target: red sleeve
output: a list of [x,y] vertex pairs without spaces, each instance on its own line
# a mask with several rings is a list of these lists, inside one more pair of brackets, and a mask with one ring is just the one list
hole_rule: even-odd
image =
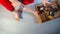
[[14,10],[14,8],[11,3],[12,2],[10,2],[7,0],[2,1],[4,0],[0,0],[0,4],[2,4],[7,10],[12,11]]
[[30,4],[34,2],[34,0],[22,0],[21,2],[25,5],[26,5]]

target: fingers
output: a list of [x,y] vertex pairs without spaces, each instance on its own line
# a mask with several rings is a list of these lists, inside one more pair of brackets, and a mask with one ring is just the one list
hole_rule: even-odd
[[15,17],[16,21],[20,21],[18,20],[20,19]]
[[18,11],[14,11],[14,13],[16,21],[19,21]]

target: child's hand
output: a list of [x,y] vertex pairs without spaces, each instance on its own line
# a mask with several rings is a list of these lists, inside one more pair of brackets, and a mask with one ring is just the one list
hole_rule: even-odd
[[19,18],[17,17],[15,17],[16,21],[19,21]]
[[18,11],[15,10],[14,13],[16,21],[19,21]]
[[51,3],[47,1],[49,0],[42,0],[43,5],[46,6],[46,3],[51,4]]

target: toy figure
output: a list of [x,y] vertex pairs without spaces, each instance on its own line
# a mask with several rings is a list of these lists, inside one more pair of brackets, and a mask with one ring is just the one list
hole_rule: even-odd
[[[39,16],[41,20],[38,19],[38,20],[43,22],[47,20],[48,19],[46,13],[45,14],[48,4],[47,6],[47,2],[49,4],[51,3],[47,1],[49,0],[42,0],[42,4],[37,4],[35,8],[38,13]],[[39,8],[38,9],[38,7],[39,7]],[[40,7],[41,7],[41,8],[40,9]],[[42,10],[41,11],[41,9],[42,9]]]
[[[52,19],[56,18],[54,17],[56,13],[57,15],[58,10],[59,10],[58,5],[56,2],[58,1],[55,0],[51,2],[49,3],[51,3],[49,7],[47,7],[47,9],[49,12],[49,17],[47,18]],[[55,16],[57,17],[59,16]],[[50,9],[49,10],[49,8],[50,8]]]
[[[52,2],[46,3],[45,2],[45,6],[42,2],[42,4],[37,4],[35,7],[35,9],[38,13],[39,17],[40,17],[42,22],[43,22],[54,19],[54,18],[59,17],[60,13],[59,15],[60,12],[58,6],[57,2],[56,4],[57,1],[53,1],[53,4]],[[50,3],[50,4],[49,5],[49,3]],[[58,15],[58,16],[57,17],[57,15]],[[38,18],[38,20],[39,20],[39,19]]]
[[[57,12],[60,12],[60,7],[58,3],[58,0],[55,0],[51,2],[51,7],[53,8],[52,11],[52,15],[54,18],[59,17],[57,16],[56,15],[58,14],[56,13],[60,14]],[[55,17],[54,17],[55,15],[57,17]]]
[[45,17],[44,12],[45,8],[43,4],[37,4],[35,8],[35,9],[38,13],[39,16],[41,16],[42,20],[45,21]]

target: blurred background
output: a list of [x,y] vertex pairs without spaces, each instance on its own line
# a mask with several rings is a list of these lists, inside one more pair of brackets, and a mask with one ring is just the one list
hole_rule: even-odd
[[[23,11],[23,19],[19,19],[21,20],[18,22],[15,20],[13,12],[8,12],[8,10],[6,10],[1,4],[0,6],[0,34],[60,34],[60,18],[59,18],[46,22],[42,24],[38,24],[36,20],[34,15],[30,13],[25,11],[24,9]],[[33,3],[29,5],[27,5],[29,8],[34,9],[35,4],[41,3],[41,0],[35,0],[34,3]],[[60,0],[59,0],[59,4],[60,4]],[[47,0],[49,1],[51,0]]]

